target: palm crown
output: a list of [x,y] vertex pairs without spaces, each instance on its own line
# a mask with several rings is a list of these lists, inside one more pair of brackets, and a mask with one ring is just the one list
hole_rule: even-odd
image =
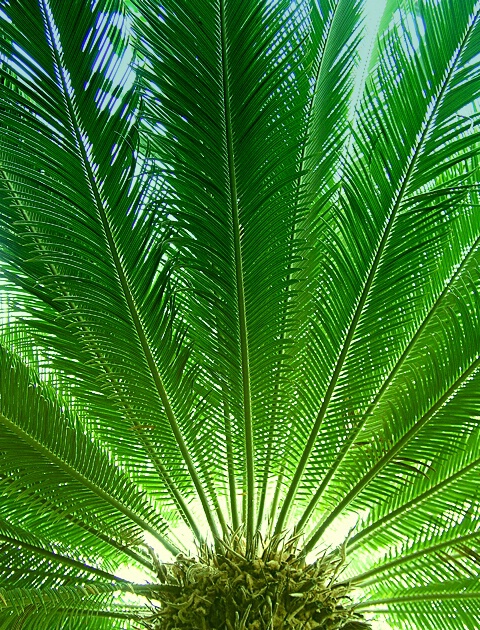
[[[362,0],[133,0],[5,0],[0,3],[0,222],[4,312],[0,360],[0,540],[2,546],[0,628],[134,628],[151,613],[149,585],[155,574],[154,539],[169,556],[194,552],[194,542],[212,544],[241,529],[248,554],[253,555],[260,539],[296,531],[300,554],[319,553],[354,527],[341,549],[348,559],[342,578],[358,587],[358,611],[398,628],[476,628],[480,623],[479,541],[479,325],[478,114],[475,104],[480,92],[480,4],[471,0],[388,1],[373,35],[366,40]],[[125,566],[144,570],[146,584],[122,576]]]

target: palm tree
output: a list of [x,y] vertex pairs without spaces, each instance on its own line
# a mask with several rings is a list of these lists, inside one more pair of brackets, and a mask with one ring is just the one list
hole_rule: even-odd
[[0,629],[163,629],[392,628],[472,630],[480,626],[480,459],[479,190],[480,2],[472,0],[389,0],[366,15],[364,0],[0,0],[0,266],[3,292],[0,356]]

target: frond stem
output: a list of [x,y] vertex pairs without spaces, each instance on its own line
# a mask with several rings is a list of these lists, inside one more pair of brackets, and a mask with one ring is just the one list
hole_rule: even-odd
[[473,591],[446,593],[439,592],[435,593],[426,593],[407,595],[400,595],[393,597],[366,601],[354,606],[355,610],[375,613],[380,611],[369,608],[389,604],[397,604],[419,602],[457,600],[480,599],[480,590],[475,590]]
[[227,456],[228,484],[229,489],[230,507],[233,531],[238,531],[240,525],[238,513],[236,481],[235,479],[234,464],[232,441],[232,425],[229,415],[230,411],[224,388],[226,386],[222,383],[223,405],[223,412],[225,429]]
[[47,459],[91,491],[127,517],[143,529],[151,534],[170,552],[176,556],[180,551],[175,547],[163,536],[147,522],[119,501],[91,481],[59,457],[52,452],[46,447],[20,428],[17,424],[4,415],[0,413],[0,422],[9,430],[20,438],[20,439]]
[[[307,150],[310,128],[311,130],[315,102],[317,95],[317,90],[324,64],[325,54],[332,31],[333,25],[341,0],[338,0],[329,20],[327,36],[323,38],[322,44],[317,52],[316,57],[318,61],[313,83],[311,90],[311,96],[308,102],[306,116],[306,122],[299,160],[298,176],[295,194],[295,206],[297,213],[298,211],[302,181],[309,172],[304,172],[307,155]],[[272,527],[279,499],[284,476],[285,465],[282,468],[276,484],[273,498],[270,510],[270,527]],[[282,329],[282,340],[285,336],[284,329],[287,316],[288,294],[284,302]],[[275,532],[279,534],[288,516],[288,511],[282,518],[280,526],[277,525]],[[290,260],[288,270],[288,281],[293,277],[293,264]],[[297,225],[294,223],[292,227],[291,240],[292,244],[294,243]],[[266,467],[263,492],[266,493],[266,483],[268,471],[268,464]],[[270,460],[272,447],[270,445],[267,462]],[[278,377],[276,383],[279,387],[280,368],[277,372]],[[287,448],[293,437],[293,432],[285,448]],[[269,434],[273,435],[273,428]],[[259,514],[259,523],[261,519],[261,514]],[[283,345],[282,347],[282,354],[284,354]],[[263,513],[263,503],[261,512]]]
[[225,129],[230,190],[230,200],[232,216],[234,256],[235,258],[237,295],[243,391],[246,471],[247,482],[246,491],[246,536],[248,552],[252,551],[254,532],[255,486],[254,457],[253,426],[250,383],[250,374],[248,340],[245,293],[244,289],[241,233],[234,151],[232,116],[230,98],[231,100],[228,71],[228,59],[227,30],[225,10],[225,0],[219,0],[220,10],[221,58],[222,68],[223,95],[225,118]]
[[[145,449],[160,477],[164,482],[173,498],[183,519],[192,530],[197,540],[201,543],[203,539],[196,523],[184,499],[171,479],[164,465],[156,455],[152,446],[143,431],[139,430],[137,434],[140,441]],[[127,415],[131,415],[131,407],[125,399],[112,374],[111,368],[96,347],[92,345],[90,331],[80,314],[77,318],[83,330],[88,336],[89,350],[93,355],[100,368],[105,374],[107,380],[117,396]],[[21,215],[28,221],[29,217],[23,206],[18,199],[17,192],[5,172],[0,169],[0,178],[4,180],[5,184]],[[48,300],[44,294],[35,292],[38,297],[49,304],[55,310],[59,309],[58,301]],[[59,275],[55,265],[48,262],[46,266],[54,277]],[[141,423],[132,417],[131,421],[133,427],[142,427]],[[69,302],[68,307],[73,311],[77,311],[77,304]],[[36,245],[40,250],[44,250],[43,245],[35,238]],[[37,233],[32,225],[30,229],[33,234]],[[34,292],[31,287],[25,287],[27,291]]]
[[[154,567],[151,561],[146,558],[132,549],[116,540],[111,538],[94,527],[69,514],[66,514],[64,509],[60,508],[44,498],[36,498],[37,502],[46,507],[50,512],[59,514],[63,520],[73,524],[96,537],[140,564],[149,571],[154,571]],[[13,478],[0,475],[0,480],[2,484],[13,484],[17,482]],[[16,487],[21,494],[27,491],[27,486]]]
[[389,512],[381,518],[374,522],[354,536],[347,540],[346,545],[346,549],[350,554],[360,547],[362,539],[370,537],[376,531],[392,521],[403,517],[409,511],[413,509],[441,491],[457,480],[476,468],[480,466],[480,457],[471,462],[471,463],[436,485],[430,488],[418,496],[412,499],[395,510]]
[[374,398],[365,411],[357,426],[348,438],[338,454],[336,459],[326,474],[317,490],[309,503],[298,524],[299,529],[304,526],[324,492],[332,480],[350,448],[355,441],[371,415],[381,400],[395,376],[405,362],[408,356],[428,324],[432,319],[442,302],[452,289],[452,286],[460,276],[466,265],[476,251],[480,243],[480,237],[478,237],[471,247],[459,266],[449,280],[437,299],[431,307],[400,357],[393,367]]

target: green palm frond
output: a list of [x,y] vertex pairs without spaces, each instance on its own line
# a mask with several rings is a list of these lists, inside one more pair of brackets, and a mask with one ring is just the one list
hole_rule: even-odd
[[166,523],[145,494],[140,492],[112,458],[97,445],[90,435],[85,434],[78,419],[69,414],[62,402],[55,399],[55,394],[44,385],[23,365],[2,348],[0,354],[2,379],[1,386],[0,421],[4,430],[1,437],[2,449],[2,478],[9,496],[31,492],[34,500],[40,486],[40,496],[62,505],[68,512],[75,504],[75,513],[98,528],[99,523],[103,521],[101,528],[104,532],[117,533],[126,540],[140,536],[131,525],[135,523],[139,532],[147,531],[169,545],[160,533],[165,529]]
[[[404,590],[397,592],[390,590],[388,597],[375,599],[369,604],[370,611],[379,610],[383,607],[387,617],[392,616],[398,622],[424,628],[428,630],[433,630],[441,625],[447,629],[456,630],[461,623],[467,628],[471,627],[479,615],[479,603],[480,593],[478,579],[471,578],[463,580],[446,581],[434,586],[417,587],[413,590]],[[364,610],[368,607],[361,606],[360,609]]]
[[[170,589],[162,561],[180,554],[235,554],[247,563],[293,534],[289,549],[306,558],[346,558],[338,591],[355,586],[359,613],[397,628],[474,628],[480,625],[479,573],[480,259],[479,183],[480,5],[476,0],[385,0],[373,15],[363,0],[87,0],[0,0],[0,496],[0,628],[158,628],[157,580]],[[366,627],[357,614],[342,628]]]
[[[449,211],[447,222],[443,218],[451,205],[462,209],[461,191],[456,190],[458,175],[454,168],[448,179],[438,169],[439,183],[434,182],[426,191],[422,160],[429,157],[428,140],[440,126],[441,112],[454,79],[453,60],[460,56],[459,47],[466,46],[476,21],[467,13],[464,24],[460,24],[460,16],[455,14],[459,38],[451,42],[452,52],[450,56],[435,50],[434,45],[423,51],[420,47],[408,57],[403,49],[402,39],[398,33],[385,50],[384,67],[379,65],[359,115],[358,132],[364,134],[352,146],[353,161],[346,164],[344,212],[333,215],[336,222],[351,222],[345,241],[338,235],[338,255],[330,250],[329,255],[340,267],[339,271],[332,270],[332,282],[337,283],[322,292],[321,318],[329,323],[327,330],[344,332],[339,339],[328,339],[331,350],[330,365],[334,366],[328,386],[328,396],[319,406],[317,424],[325,426],[323,439],[329,446],[327,452],[334,453],[345,414],[345,400],[349,400],[355,414],[365,413],[365,420],[374,412],[367,406],[382,383],[384,373],[389,367],[382,355],[390,361],[401,355],[406,341],[415,334],[416,317],[427,307],[424,283],[444,283],[447,270],[439,269],[438,260],[447,247],[457,248],[457,256],[472,243],[476,229],[474,210],[463,212],[460,219],[466,223],[459,229],[447,225],[454,217]],[[434,66],[431,74],[438,82],[429,100],[419,89],[413,90],[414,81],[420,81],[419,70],[428,63]],[[384,77],[392,66],[401,67],[405,77],[397,84],[387,83]],[[332,466],[325,458],[321,448],[320,461],[329,478],[340,463],[341,454]],[[441,29],[440,12],[431,21],[430,30]],[[338,285],[341,276],[348,277],[355,290],[346,283],[344,293]],[[368,371],[368,381],[358,387],[356,380]],[[388,98],[384,92],[394,85],[396,98]],[[358,422],[353,421],[352,438],[359,432]],[[471,84],[472,99],[476,98],[477,82]],[[406,117],[405,111],[414,112],[419,118]],[[408,127],[397,128],[397,122],[409,123]],[[444,27],[452,16],[445,15]],[[319,471],[313,468],[312,474],[318,477]]]
[[3,612],[0,622],[0,628],[4,629],[18,627],[33,630],[39,630],[46,627],[67,627],[74,629],[86,628],[85,624],[96,630],[111,628],[113,623],[117,623],[119,628],[126,628],[125,623],[133,621],[141,621],[145,615],[141,607],[127,603],[123,603],[119,594],[112,591],[112,587],[90,585],[84,588],[64,587],[53,589],[38,589],[30,588],[0,589],[0,600]]

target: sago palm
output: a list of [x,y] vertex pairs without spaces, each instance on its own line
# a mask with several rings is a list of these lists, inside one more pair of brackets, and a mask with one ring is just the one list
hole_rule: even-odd
[[393,628],[472,630],[480,627],[480,400],[479,191],[480,3],[473,0],[399,0],[366,4],[360,0],[0,0],[0,256],[3,297],[0,358],[0,629],[133,629],[240,630]]

